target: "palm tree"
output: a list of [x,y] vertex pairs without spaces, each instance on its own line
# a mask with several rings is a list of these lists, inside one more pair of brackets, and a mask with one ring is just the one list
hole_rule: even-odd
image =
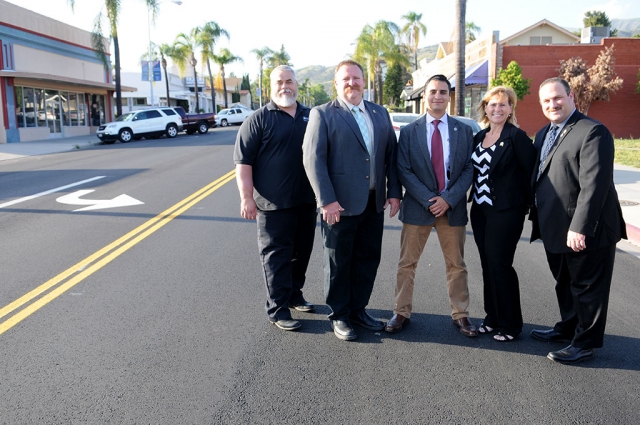
[[[116,116],[122,115],[122,100],[121,85],[120,62],[120,51],[117,26],[122,0],[104,0],[104,7],[109,26],[109,36],[114,43],[115,75],[114,79],[115,83],[116,103]],[[92,34],[92,45],[106,70],[109,71],[111,65],[107,56],[108,48],[102,25],[104,18],[102,9],[95,19]],[[158,0],[144,0],[149,8],[153,13],[154,19],[158,9]],[[67,0],[73,11],[75,4],[75,0]]]
[[468,44],[476,40],[476,34],[480,32],[481,28],[477,26],[474,22],[467,22],[465,25],[465,34],[466,44]]
[[196,39],[197,28],[193,28],[189,34],[183,33],[178,34],[173,45],[174,53],[173,59],[183,76],[187,63],[193,68],[195,93],[196,99],[196,113],[200,111],[199,104],[199,92],[196,67],[197,65],[197,61],[195,55],[197,46]]
[[216,112],[215,91],[213,77],[211,69],[210,60],[214,60],[214,46],[220,37],[224,36],[229,40],[229,34],[226,30],[222,28],[214,21],[209,21],[203,26],[196,29],[196,41],[202,52],[202,61],[206,62],[211,88],[211,96],[213,108],[213,111]]
[[290,57],[285,50],[284,45],[281,45],[281,49],[278,51],[272,53],[268,60],[270,68],[274,68],[278,66],[283,65],[293,66],[290,61]]
[[220,73],[222,80],[223,84],[223,88],[225,108],[229,107],[228,106],[227,91],[224,66],[231,63],[239,61],[239,62],[243,62],[242,58],[238,56],[233,55],[228,49],[222,48],[219,55],[212,55],[212,59],[220,66]]
[[263,79],[263,73],[264,59],[268,60],[270,56],[275,52],[266,46],[262,49],[255,49],[251,50],[251,53],[254,53],[259,61],[259,72],[260,76],[259,79],[260,101],[260,108],[263,104],[263,96],[264,96],[262,87]]
[[465,112],[464,108],[465,104],[465,29],[466,4],[466,0],[456,0],[456,22],[454,50],[456,57],[456,63],[455,112],[456,115],[464,116]]
[[374,96],[377,103],[382,104],[382,64],[387,62],[392,63],[398,63],[406,66],[409,62],[405,55],[401,53],[396,44],[396,37],[399,33],[399,29],[397,25],[392,22],[382,20],[377,22],[375,26],[366,25],[363,29],[356,42],[356,49],[354,55],[354,59],[359,62],[367,61],[368,64],[367,69],[368,78],[374,77]]
[[420,22],[422,15],[414,12],[410,12],[406,15],[401,17],[407,21],[401,30],[401,33],[407,37],[407,43],[413,53],[414,65],[414,70],[418,69],[417,55],[420,33],[426,37],[427,27]]

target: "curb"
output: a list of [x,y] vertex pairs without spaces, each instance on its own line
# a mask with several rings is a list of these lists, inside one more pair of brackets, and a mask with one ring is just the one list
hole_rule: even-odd
[[628,242],[629,242],[637,246],[640,246],[640,228],[630,224],[626,224],[627,238]]

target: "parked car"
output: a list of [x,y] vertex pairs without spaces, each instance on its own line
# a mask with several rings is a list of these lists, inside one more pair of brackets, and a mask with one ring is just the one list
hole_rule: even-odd
[[[390,113],[392,124],[396,133],[396,137],[399,138],[400,129],[420,117],[420,114],[408,113]],[[469,117],[457,116],[452,117],[471,127],[474,135],[482,129],[478,122]]]
[[482,129],[478,122],[477,122],[471,118],[462,116],[454,116],[452,117],[456,119],[471,127],[474,135],[480,131]]
[[248,109],[242,108],[230,108],[228,109],[223,109],[219,111],[215,118],[216,125],[221,125],[219,126],[225,127],[232,124],[241,124],[247,117],[253,113],[253,111]]
[[419,118],[421,114],[409,113],[390,113],[390,116],[393,127],[396,134],[396,138],[399,138],[400,129],[405,126]]
[[99,126],[96,134],[99,139],[108,144],[114,143],[117,140],[123,143],[141,139],[142,137],[151,138],[158,138],[165,134],[168,138],[174,138],[184,128],[180,116],[173,108],[163,107],[132,111],[122,115],[113,122],[107,123]]
[[187,114],[183,107],[178,106],[173,108],[180,116],[182,120],[184,131],[188,134],[193,134],[197,132],[203,134],[207,133],[209,128],[216,126],[215,114],[213,113]]

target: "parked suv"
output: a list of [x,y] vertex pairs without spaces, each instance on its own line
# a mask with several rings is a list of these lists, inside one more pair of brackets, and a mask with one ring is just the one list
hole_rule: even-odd
[[215,118],[216,125],[220,126],[225,127],[232,124],[240,124],[250,115],[255,111],[243,108],[235,107],[236,108],[223,109],[219,111]]
[[173,108],[164,107],[132,111],[124,114],[116,119],[116,121],[99,126],[96,136],[105,143],[110,144],[118,140],[123,143],[141,139],[142,137],[151,138],[158,138],[165,134],[169,138],[174,138],[183,127],[182,121],[180,117]]

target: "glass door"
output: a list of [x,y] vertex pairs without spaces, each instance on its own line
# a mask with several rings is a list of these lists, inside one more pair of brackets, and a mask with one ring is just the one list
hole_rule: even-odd
[[45,90],[45,97],[46,101],[45,108],[45,115],[47,124],[52,134],[57,133],[61,133],[61,122],[60,93],[56,90]]

